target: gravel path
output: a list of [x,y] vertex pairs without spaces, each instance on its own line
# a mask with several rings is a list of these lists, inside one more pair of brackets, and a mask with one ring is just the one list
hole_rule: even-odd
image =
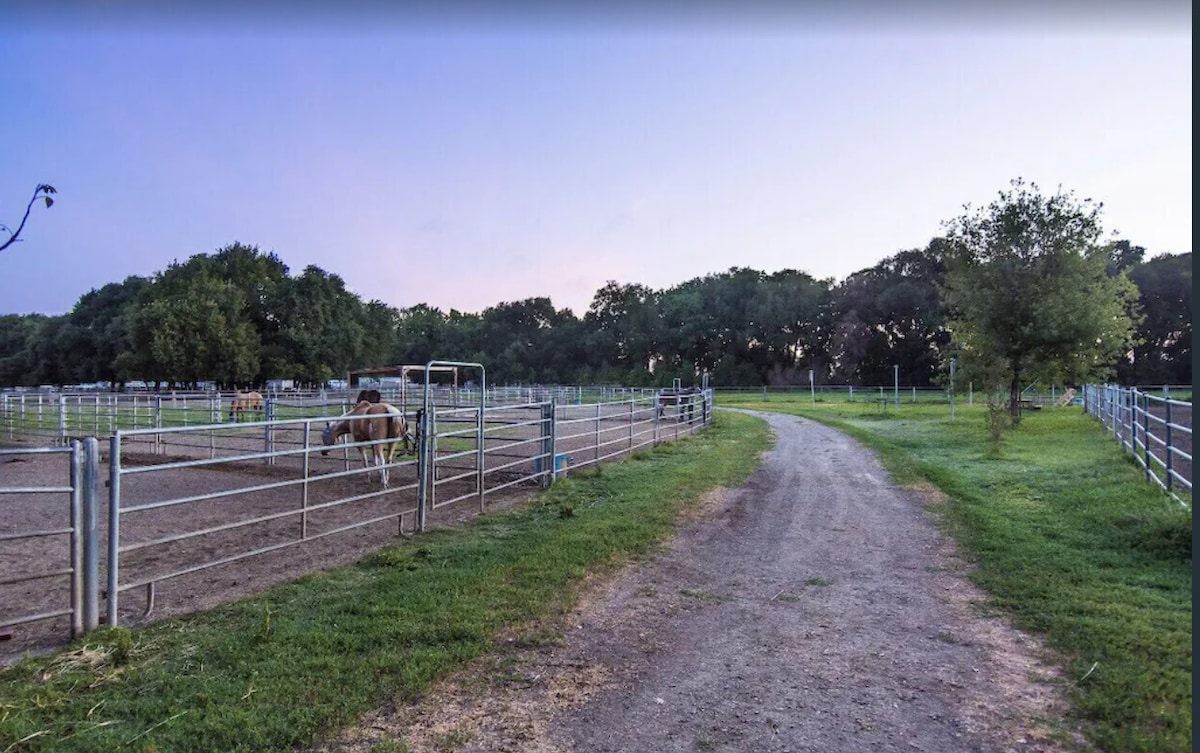
[[928,506],[938,504],[935,495],[895,487],[871,452],[839,432],[797,417],[757,413],[770,423],[778,442],[745,486],[712,494],[698,518],[684,527],[663,556],[628,568],[616,578],[590,584],[578,609],[566,616],[562,641],[514,642],[439,685],[417,705],[383,708],[323,750],[368,751],[390,739],[403,738],[414,753],[427,750],[560,752],[759,751],[869,752],[1056,751],[1086,747],[1063,722],[1062,679],[1036,641],[981,613],[973,604],[984,597],[965,580],[966,567],[934,525]]

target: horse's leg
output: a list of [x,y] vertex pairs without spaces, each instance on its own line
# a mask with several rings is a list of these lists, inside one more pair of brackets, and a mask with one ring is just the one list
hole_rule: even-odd
[[[371,466],[371,458],[368,452],[368,449],[364,447],[360,447],[359,450],[363,461],[363,465],[364,469],[369,469]],[[367,478],[369,484],[369,474],[365,474]]]

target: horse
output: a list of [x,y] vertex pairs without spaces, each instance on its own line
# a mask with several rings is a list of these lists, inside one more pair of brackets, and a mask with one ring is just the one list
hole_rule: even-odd
[[240,415],[246,412],[255,412],[260,413],[263,409],[263,397],[258,391],[252,391],[248,392],[236,392],[230,404],[230,412],[229,417],[231,421],[237,422]]
[[[392,463],[399,443],[403,443],[405,454],[411,454],[407,422],[399,409],[387,403],[373,403],[363,399],[338,422],[326,425],[322,432],[322,442],[325,447],[331,446],[342,436],[350,434],[354,442],[371,444],[360,444],[359,449],[365,468],[370,467],[373,456],[375,466],[379,468],[381,485],[386,488],[389,482],[387,466]],[[321,449],[321,455],[328,455],[328,449]],[[371,416],[368,418],[354,418],[358,416]]]
[[665,389],[661,390],[657,398],[657,414],[659,419],[664,418],[667,406],[678,406],[676,421],[682,422],[686,413],[688,422],[693,423],[696,397],[702,393],[701,388],[693,387]]

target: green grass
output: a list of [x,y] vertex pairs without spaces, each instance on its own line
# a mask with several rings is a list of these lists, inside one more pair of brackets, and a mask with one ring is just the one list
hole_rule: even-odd
[[0,674],[0,752],[55,751],[281,751],[309,745],[391,698],[415,699],[438,677],[487,651],[500,633],[564,612],[581,577],[651,553],[671,531],[679,513],[714,486],[740,484],[752,471],[770,436],[762,421],[724,414],[705,433],[563,480],[522,510],[486,515],[465,529],[432,532],[377,552],[360,563],[275,588],[261,597],[131,631],[119,628],[99,631],[54,657],[27,659]]
[[1074,407],[1027,413],[1019,428],[1005,434],[998,451],[992,449],[982,407],[956,406],[956,420],[949,419],[948,406],[905,406],[881,415],[874,406],[840,403],[814,406],[805,401],[762,400],[720,398],[719,404],[794,413],[836,426],[878,450],[894,479],[903,484],[932,483],[949,497],[937,510],[939,519],[977,565],[971,577],[991,595],[991,607],[1003,611],[1017,626],[1040,634],[1065,657],[1072,700],[1094,743],[1109,753],[1184,753],[1192,750],[1192,624],[1191,515],[1152,484],[1093,418]]

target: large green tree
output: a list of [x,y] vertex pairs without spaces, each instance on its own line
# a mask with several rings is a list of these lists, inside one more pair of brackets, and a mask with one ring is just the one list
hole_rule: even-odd
[[132,347],[129,325],[136,308],[136,302],[142,290],[150,284],[146,278],[131,276],[121,283],[111,283],[83,294],[67,317],[55,340],[56,350],[68,355],[65,378],[72,383],[105,381],[116,384],[121,380],[115,364],[119,355]]
[[34,347],[43,324],[51,317],[35,314],[21,315],[9,314],[0,316],[0,387],[23,385],[28,386],[38,384],[40,377],[34,354]]
[[1123,272],[1111,277],[1105,270],[1111,257],[1100,243],[1102,206],[1062,191],[1047,197],[1035,185],[1018,178],[988,207],[972,210],[946,223],[948,248],[944,295],[949,310],[952,341],[966,375],[1008,395],[1008,409],[1015,423],[1020,417],[1020,393],[1025,382],[1040,379],[1076,383],[1109,375],[1117,358],[1130,351],[1133,337],[1137,290]]
[[816,280],[806,273],[789,268],[762,277],[748,310],[751,341],[748,345],[763,384],[794,384],[803,382],[808,376],[800,374],[810,368],[823,383],[828,376],[829,325],[831,280]]
[[897,366],[902,383],[917,386],[929,386],[937,380],[949,338],[941,296],[941,289],[945,273],[944,240],[934,239],[926,248],[904,251],[885,259],[873,267],[850,275],[835,289],[833,306],[837,313],[832,345],[836,378],[857,385],[884,385],[892,383]]
[[659,354],[659,344],[661,324],[656,293],[647,286],[639,284],[623,284],[610,280],[595,293],[588,311],[584,317],[592,362],[602,371],[614,369],[619,372],[637,371],[645,374]]
[[1129,270],[1129,277],[1137,285],[1140,306],[1144,316],[1137,330],[1132,362],[1122,361],[1119,375],[1123,382],[1130,384],[1192,384],[1192,273],[1191,252],[1182,254],[1158,256],[1144,263],[1133,265]]
[[390,320],[390,331],[372,332],[368,330],[368,317],[360,298],[346,288],[343,278],[310,264],[298,277],[287,279],[277,287],[271,309],[279,324],[279,342],[291,361],[290,372],[275,375],[320,384],[356,368],[381,365],[376,359],[385,358],[392,346],[395,324],[391,312],[377,312]]
[[145,290],[130,318],[129,329],[132,348],[117,358],[117,370],[123,379],[143,379],[194,386],[197,382],[211,380],[230,386],[249,383],[259,371],[260,345],[257,333],[245,316],[246,304],[244,293],[233,284],[204,272],[185,271],[173,266]]

